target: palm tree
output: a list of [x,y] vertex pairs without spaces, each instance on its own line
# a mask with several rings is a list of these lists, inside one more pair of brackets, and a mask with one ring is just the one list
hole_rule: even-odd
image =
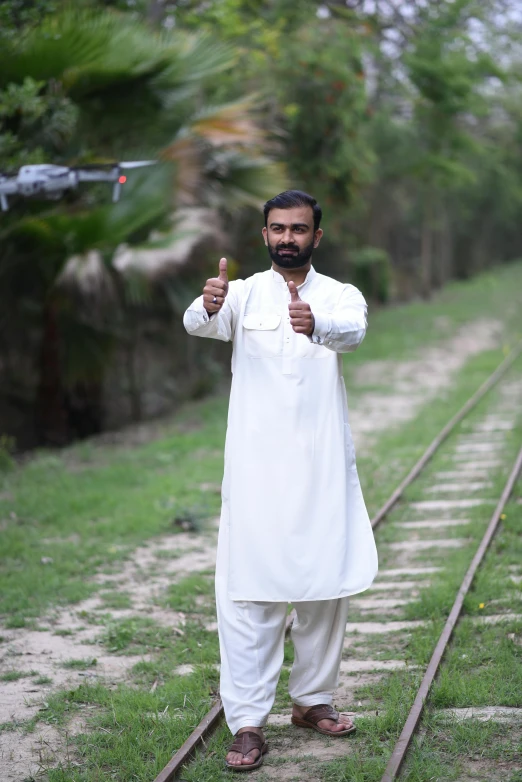
[[[156,156],[165,162],[154,171],[130,177],[120,203],[110,206],[104,187],[86,189],[51,207],[47,204],[18,204],[7,216],[1,238],[0,260],[1,290],[10,292],[2,303],[5,344],[20,323],[39,336],[36,413],[41,441],[60,443],[71,437],[65,401],[67,389],[81,386],[95,411],[111,346],[126,333],[126,311],[150,293],[157,281],[171,277],[196,239],[210,231],[220,211],[260,202],[285,184],[280,169],[263,154],[264,139],[253,118],[253,102],[244,98],[226,106],[213,105],[217,88],[236,58],[234,50],[208,37],[175,32],[156,32],[128,15],[104,11],[65,11],[54,15],[5,45],[0,76],[0,89],[17,107],[15,113],[0,115],[0,169],[2,165],[2,137],[11,140],[9,164],[17,159],[74,164]],[[134,416],[140,416],[139,404],[134,403]]]

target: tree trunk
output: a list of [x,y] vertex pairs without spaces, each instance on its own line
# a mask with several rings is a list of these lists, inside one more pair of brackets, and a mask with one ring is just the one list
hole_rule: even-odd
[[61,360],[61,349],[59,329],[56,305],[52,300],[47,300],[44,305],[43,322],[43,330],[40,355],[39,378],[36,405],[36,427],[39,440],[42,444],[55,445],[65,445],[69,438],[67,415],[64,403],[64,395]]
[[160,23],[163,17],[164,13],[164,3],[160,0],[151,0],[149,5],[147,14],[148,20],[151,24],[156,25]]
[[125,361],[128,387],[132,421],[137,422],[142,421],[143,415],[140,385],[138,379],[138,374],[136,370],[136,354],[138,346],[138,336],[134,324],[129,329],[130,337],[126,343],[125,348]]
[[446,284],[453,276],[453,251],[452,224],[446,206],[442,206],[442,213],[441,218],[442,222],[441,229],[441,250],[443,275],[442,278],[442,284]]
[[432,251],[433,247],[432,218],[432,207],[429,195],[426,195],[424,201],[423,219],[421,241],[421,294],[424,298],[429,299],[431,295],[432,277]]
[[78,381],[66,391],[66,407],[69,430],[71,438],[85,439],[101,432],[103,428],[103,386],[101,380]]

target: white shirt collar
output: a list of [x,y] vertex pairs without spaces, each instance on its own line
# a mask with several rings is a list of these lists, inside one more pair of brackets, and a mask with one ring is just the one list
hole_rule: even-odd
[[[273,281],[277,283],[286,285],[286,281],[282,275],[271,267],[270,269]],[[303,283],[297,286],[298,291],[300,289],[314,278],[317,274],[317,273],[312,265]]]

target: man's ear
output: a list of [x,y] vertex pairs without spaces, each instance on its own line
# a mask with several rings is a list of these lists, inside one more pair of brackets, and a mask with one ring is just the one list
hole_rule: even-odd
[[314,239],[314,248],[317,248],[323,235],[323,230],[318,228],[316,232],[315,230]]
[[266,246],[268,246],[268,243],[267,228],[263,226],[262,233],[264,240]]

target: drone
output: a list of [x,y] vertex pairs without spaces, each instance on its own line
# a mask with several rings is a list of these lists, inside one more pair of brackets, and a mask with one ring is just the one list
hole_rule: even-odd
[[156,160],[145,160],[105,164],[90,164],[82,166],[71,167],[49,164],[26,165],[20,168],[17,175],[9,177],[0,173],[0,208],[6,212],[9,208],[8,196],[17,195],[25,197],[38,196],[52,200],[59,200],[67,190],[75,189],[80,182],[113,182],[112,202],[118,202],[121,192],[121,187],[128,179],[122,171],[156,164]]

